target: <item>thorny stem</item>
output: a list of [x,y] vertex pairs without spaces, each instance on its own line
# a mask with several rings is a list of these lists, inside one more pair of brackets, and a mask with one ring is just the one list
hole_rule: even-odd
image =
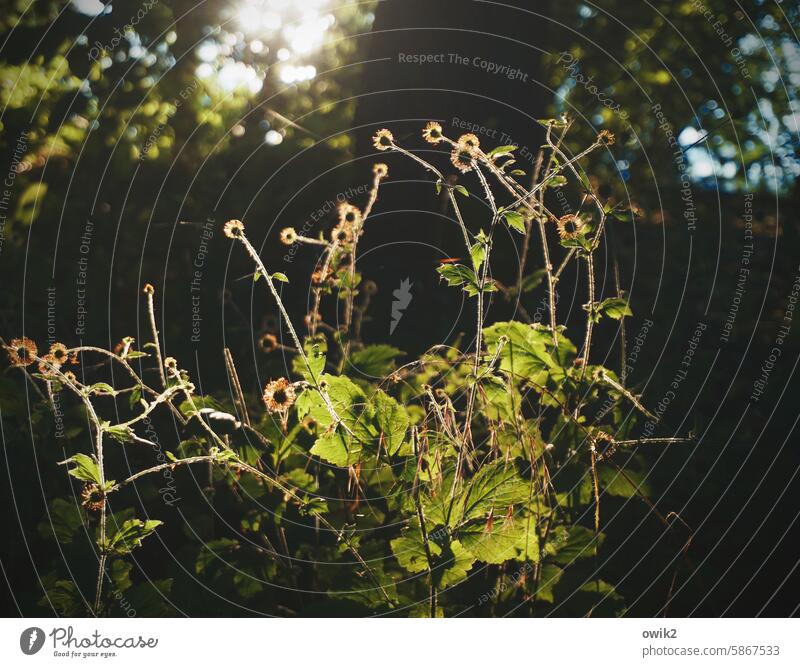
[[[110,351],[100,348],[92,346],[82,346],[69,349],[67,353],[74,353],[91,352],[100,354],[118,362],[123,366],[131,377],[141,389],[143,393],[145,392],[155,397],[160,395],[159,392],[148,386],[136,373],[125,358]],[[181,423],[185,425],[186,421],[182,414],[172,403],[167,403],[172,411]]]
[[429,614],[430,618],[436,618],[437,596],[433,573],[434,567],[433,558],[429,543],[429,539],[426,526],[424,512],[419,497],[419,473],[422,459],[419,450],[418,433],[416,427],[412,427],[412,436],[413,450],[414,454],[417,459],[417,466],[412,488],[412,493],[420,526],[420,531],[424,547],[428,565],[429,583]]
[[234,394],[235,402],[238,406],[239,411],[241,415],[241,420],[247,427],[251,426],[249,415],[236,368],[229,348],[225,346],[223,353],[229,378]]
[[353,230],[353,240],[350,252],[349,279],[349,288],[345,305],[345,329],[348,333],[351,327],[353,315],[354,293],[354,287],[356,268],[357,245],[360,237],[363,233],[365,223],[377,199],[381,180],[381,176],[377,172],[374,176],[372,186],[367,203],[362,213],[361,223],[358,228]]
[[156,353],[157,363],[160,379],[161,379],[162,387],[166,389],[167,385],[159,339],[159,333],[156,324],[154,305],[154,288],[149,284],[143,289],[146,295],[148,315]]
[[621,384],[617,382],[603,370],[599,374],[600,379],[614,388],[629,400],[638,409],[651,420],[657,420],[656,416],[646,409],[636,396],[635,396]]
[[322,386],[311,366],[302,344],[280,297],[274,285],[273,279],[266,269],[256,250],[242,232],[238,237],[262,274],[285,322],[298,352],[308,372],[314,386],[322,398],[328,412],[333,420],[333,427],[340,424],[349,435],[353,436],[352,432],[338,415],[327,392]]
[[[480,359],[482,343],[482,333],[484,322],[484,297],[494,230],[498,217],[498,210],[490,187],[478,165],[474,163],[474,169],[478,176],[485,191],[493,213],[490,229],[485,248],[485,257],[481,267],[481,275],[478,283],[477,306],[477,323],[473,369],[474,378],[469,391],[465,420],[464,439],[464,446],[472,440],[471,423],[478,383],[478,373],[480,366]],[[461,470],[457,468],[456,475],[456,480]]]
[[102,424],[88,396],[75,385],[58,367],[43,359],[36,357],[37,361],[45,364],[50,371],[56,374],[60,381],[78,396],[85,406],[90,419],[95,428],[96,434],[95,446],[96,450],[101,490],[103,494],[103,503],[101,508],[100,521],[99,557],[94,606],[94,612],[97,616],[100,611],[103,583],[107,556],[106,551],[106,531],[107,515],[105,494],[107,493],[104,466],[103,437],[103,429]]
[[589,306],[587,320],[585,338],[583,349],[583,364],[581,368],[580,381],[583,382],[589,362],[589,356],[591,347],[593,330],[595,305],[595,278],[594,269],[593,252],[586,253],[587,273]]
[[446,188],[448,196],[452,205],[463,236],[467,253],[469,254],[471,246],[469,238],[469,234],[461,214],[459,206],[453,193],[453,188],[446,181],[442,173],[434,166],[410,151],[401,147],[396,144],[392,144],[392,148],[404,155],[415,161],[429,171],[436,175],[442,187]]
[[[311,312],[309,324],[309,332],[313,337],[316,333],[317,323],[321,301],[322,283],[314,289],[314,305]],[[323,281],[326,279],[329,268],[335,254],[338,248],[338,241],[334,240],[328,247],[325,253],[325,259],[320,273]]]

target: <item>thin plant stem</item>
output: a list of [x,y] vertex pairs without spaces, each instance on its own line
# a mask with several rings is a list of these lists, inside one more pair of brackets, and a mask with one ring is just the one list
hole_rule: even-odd
[[154,304],[154,288],[149,284],[145,286],[144,291],[146,296],[148,316],[155,349],[159,374],[163,388],[167,387],[166,379],[160,345],[159,338],[159,334],[156,323]]

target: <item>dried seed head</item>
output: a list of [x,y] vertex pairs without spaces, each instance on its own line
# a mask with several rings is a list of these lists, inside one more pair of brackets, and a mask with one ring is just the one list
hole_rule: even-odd
[[607,130],[603,130],[598,134],[597,139],[598,143],[608,146],[615,144],[615,135],[611,132]]
[[99,486],[93,483],[85,484],[81,493],[82,506],[89,511],[94,511],[98,512],[102,510],[105,504],[105,495]]
[[451,161],[453,165],[463,173],[466,173],[473,169],[474,165],[474,154],[469,150],[463,147],[456,146],[451,153]]
[[71,371],[66,371],[63,375],[65,376],[66,380],[72,384],[77,384],[77,378],[73,372]]
[[290,246],[294,244],[297,240],[298,236],[294,228],[290,227],[287,227],[280,231],[280,240],[284,245]]
[[390,149],[394,143],[394,139],[392,133],[387,129],[381,129],[373,136],[373,144],[376,149],[383,151]]
[[27,337],[16,339],[12,339],[6,349],[10,361],[13,366],[28,366],[33,363],[38,352],[38,349],[35,343]]
[[378,178],[379,180],[388,177],[388,166],[384,163],[377,163],[373,165],[373,172],[374,176]]
[[70,356],[67,347],[58,341],[50,346],[49,353],[57,363],[59,367],[69,362],[70,360]]
[[278,340],[275,335],[270,333],[265,333],[259,340],[259,346],[262,351],[266,353],[270,353],[275,350],[278,346]]
[[572,214],[568,214],[558,219],[557,226],[559,235],[563,240],[577,238],[581,233],[585,225],[583,221],[579,216]]
[[242,238],[244,231],[244,224],[239,220],[233,219],[226,222],[223,227],[223,232],[228,238],[235,239]]
[[340,245],[347,245],[352,243],[354,236],[353,231],[350,225],[346,223],[340,223],[333,228],[331,232],[331,237],[332,241],[336,242]]
[[331,269],[322,270],[324,269],[319,269],[314,271],[311,275],[311,280],[312,284],[316,285],[320,285],[327,281],[332,275]]
[[471,133],[466,134],[462,135],[458,138],[457,143],[458,147],[464,148],[473,153],[475,153],[479,148],[480,144],[479,139],[476,135]]
[[153,295],[155,290],[154,291],[154,287],[149,283],[147,283],[143,286],[142,290],[144,294],[149,295]]
[[42,359],[38,365],[39,372],[46,375],[54,375],[56,369],[59,369],[61,365],[52,354],[48,353]]
[[347,225],[352,229],[356,229],[361,225],[362,219],[362,211],[357,207],[348,203],[343,203],[338,206],[338,216],[340,223]]
[[434,145],[440,143],[443,139],[443,134],[441,125],[438,122],[432,121],[427,124],[422,133],[423,139],[427,142]]
[[316,430],[317,424],[316,420],[309,416],[307,416],[302,422],[303,427],[308,433],[313,435]]
[[296,397],[294,387],[290,384],[286,378],[279,378],[268,383],[265,387],[263,395],[263,400],[267,408],[270,413],[285,412],[294,404]]
[[164,359],[164,365],[167,370],[173,371],[177,371],[177,360],[173,357],[169,356]]

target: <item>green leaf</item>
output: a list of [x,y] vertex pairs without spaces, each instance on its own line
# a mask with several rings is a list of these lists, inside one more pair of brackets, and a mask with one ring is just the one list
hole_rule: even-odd
[[281,282],[288,283],[289,281],[288,277],[283,273],[281,272],[276,272],[271,275],[271,279]]
[[434,570],[435,580],[439,589],[443,589],[458,583],[466,578],[476,559],[458,540],[452,540],[443,549]]
[[111,438],[121,443],[131,442],[133,441],[131,428],[124,425],[116,425],[114,426],[108,426],[103,429]]
[[499,564],[516,558],[520,551],[524,554],[527,546],[528,559],[538,561],[538,538],[535,527],[535,521],[526,517],[516,517],[508,518],[502,517],[493,521],[490,528],[486,519],[474,521],[458,531],[457,535],[462,544],[477,560],[492,564]]
[[352,353],[349,360],[352,367],[360,373],[373,378],[382,378],[395,369],[395,359],[404,353],[402,351],[392,346],[383,344],[367,346]]
[[37,181],[27,186],[19,197],[17,204],[15,215],[16,219],[23,223],[32,224],[38,216],[41,211],[43,206],[43,202],[48,190],[48,184],[42,181]]
[[157,520],[152,520],[142,521],[138,519],[126,520],[122,525],[109,539],[108,548],[111,552],[117,555],[125,555],[130,553],[136,547],[141,546],[142,540],[153,533],[157,527],[164,522]]
[[499,157],[503,155],[511,154],[514,150],[518,149],[516,145],[502,145],[498,146],[486,153],[486,157],[490,158]]
[[470,251],[474,269],[477,272],[480,268],[485,260],[486,256],[486,248],[485,244],[479,241],[471,246]]
[[509,211],[502,211],[501,215],[509,226],[510,227],[520,233],[524,234],[527,232],[525,224],[525,219],[523,215],[516,211],[507,210]]
[[566,185],[568,181],[566,177],[562,175],[554,175],[547,180],[547,187],[562,187]]
[[600,484],[604,491],[610,495],[628,498],[635,496],[638,492],[646,497],[650,495],[650,489],[643,473],[625,468],[624,474],[606,467],[601,467],[598,473]]
[[596,312],[607,316],[613,319],[619,320],[624,317],[634,316],[627,299],[617,297],[613,297],[604,300],[595,306]]
[[553,587],[559,582],[564,572],[562,569],[552,564],[543,564],[539,576],[539,585],[536,594],[536,599],[545,602],[554,603]]
[[60,544],[70,544],[75,535],[83,526],[83,514],[79,505],[61,498],[56,498],[49,503],[49,517],[44,518],[38,525],[39,534],[44,538],[55,537]]
[[555,551],[553,559],[557,564],[568,565],[577,560],[588,558],[594,555],[595,545],[600,546],[604,536],[600,533],[595,541],[594,531],[579,525],[573,525],[556,535],[556,539],[550,542]]
[[67,463],[71,463],[75,466],[69,469],[69,474],[78,479],[88,482],[93,482],[98,484],[102,484],[99,466],[97,462],[91,457],[87,455],[79,453],[67,459]]
[[373,398],[375,406],[375,418],[377,426],[382,436],[387,453],[391,456],[399,450],[404,441],[410,421],[405,408],[392,398],[379,389]]
[[513,462],[499,460],[482,467],[462,493],[462,521],[468,521],[474,519],[486,519],[491,509],[496,514],[504,515],[510,505],[523,503],[527,502],[531,495],[530,483],[520,476]]
[[[418,573],[428,570],[428,562],[424,544],[418,528],[419,524],[415,525],[409,528],[404,535],[391,541],[390,545],[392,552],[400,565],[410,573]],[[439,556],[443,548],[430,539],[428,545],[433,557]]]
[[437,271],[447,282],[449,286],[463,286],[464,291],[466,291],[468,295],[473,296],[477,295],[479,291],[477,278],[473,270],[463,265],[457,264],[446,264],[438,266]]
[[496,346],[503,335],[508,339],[501,352],[500,363],[500,369],[513,375],[517,379],[527,379],[543,385],[549,371],[554,368],[556,364],[547,347],[551,340],[551,335],[543,328],[536,329],[520,322],[501,322],[484,329],[486,345],[490,349]]
[[456,192],[468,197],[469,195],[467,188],[462,185],[456,185],[454,188]]
[[115,396],[117,393],[115,389],[110,385],[101,381],[90,386],[85,388],[85,393],[89,394],[104,395],[108,395]]
[[343,467],[354,464],[358,461],[358,456],[361,451],[361,447],[357,444],[350,448],[348,446],[349,439],[340,427],[334,431],[326,434],[318,438],[312,447],[310,453],[336,466]]

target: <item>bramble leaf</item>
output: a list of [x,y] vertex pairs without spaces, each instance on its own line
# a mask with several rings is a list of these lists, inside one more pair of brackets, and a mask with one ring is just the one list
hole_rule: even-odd
[[65,462],[74,464],[74,466],[68,470],[69,474],[78,479],[88,482],[93,482],[98,484],[102,484],[100,471],[98,463],[91,457],[85,454],[80,453],[72,456]]

